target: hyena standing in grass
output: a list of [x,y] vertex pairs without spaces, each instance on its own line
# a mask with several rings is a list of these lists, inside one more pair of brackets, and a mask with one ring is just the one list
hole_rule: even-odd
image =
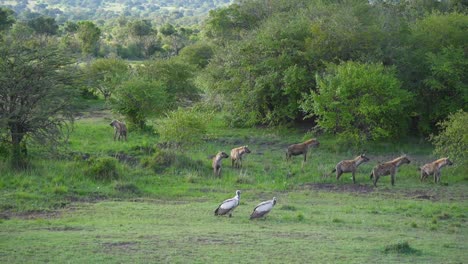
[[391,182],[392,186],[394,186],[395,180],[395,175],[397,171],[397,168],[403,164],[409,164],[410,162],[406,155],[397,158],[391,161],[376,165],[373,169],[370,175],[370,178],[373,179],[373,183],[376,188],[377,186],[377,182],[380,177],[380,176],[384,176],[391,175]]
[[250,148],[249,150],[248,146],[243,146],[241,147],[235,148],[231,150],[230,157],[231,157],[232,167],[241,168],[242,166],[242,158],[244,154],[246,154],[251,153]]
[[222,152],[217,153],[217,154],[214,158],[213,156],[212,165],[214,173],[214,175],[220,177],[221,175],[222,160],[223,158],[227,158],[229,157],[226,153],[221,151]]
[[290,145],[287,149],[286,155],[286,159],[289,160],[291,159],[291,156],[295,156],[303,154],[304,158],[303,162],[305,162],[307,157],[307,153],[310,147],[318,147],[320,143],[316,140],[318,139],[313,138],[302,143]]
[[362,154],[351,160],[344,160],[339,162],[335,167],[331,173],[335,172],[336,170],[336,179],[339,180],[340,176],[344,173],[352,172],[352,175],[353,183],[355,183],[355,173],[357,169],[358,166],[363,163],[369,161],[369,158],[364,155],[366,154]]
[[117,120],[113,120],[110,124],[110,126],[114,127],[114,141],[115,141],[117,136],[118,136],[118,140],[125,139],[126,142],[127,140],[127,128],[125,124],[124,123]]
[[440,177],[441,175],[440,170],[445,166],[450,165],[448,166],[453,165],[453,162],[448,159],[450,158],[442,158],[437,160],[430,163],[424,165],[417,170],[421,170],[421,175],[420,180],[421,182],[426,179],[429,175],[433,175],[434,177],[434,181],[435,183],[440,182]]

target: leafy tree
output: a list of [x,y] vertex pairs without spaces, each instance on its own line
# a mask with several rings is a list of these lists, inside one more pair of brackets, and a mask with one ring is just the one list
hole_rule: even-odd
[[213,56],[214,52],[213,48],[209,45],[202,43],[197,43],[186,47],[182,49],[180,53],[180,57],[182,60],[187,62],[200,68],[204,68],[208,65],[209,61]]
[[193,82],[194,74],[194,70],[193,66],[175,59],[170,59],[166,60],[161,60],[149,61],[144,64],[144,66],[138,68],[137,75],[146,80],[159,82],[163,84],[166,88],[168,95],[169,102],[168,107],[174,107],[182,105],[188,105],[199,99],[199,91]]
[[0,131],[4,132],[9,134],[12,153],[12,164],[19,168],[25,165],[26,142],[24,138],[29,137],[40,142],[58,143],[63,135],[63,128],[73,120],[73,100],[74,90],[69,87],[74,78],[69,69],[69,60],[54,46],[39,45],[35,39],[27,38],[11,34],[2,39],[0,45]]
[[129,67],[126,62],[120,59],[114,58],[110,58],[106,59],[98,59],[92,62],[88,69],[86,71],[86,75],[90,86],[104,96],[105,100],[109,99],[118,86],[119,87],[128,76]]
[[49,36],[54,35],[56,35],[58,30],[58,26],[54,18],[50,17],[47,17],[41,16],[28,21],[28,26],[30,26],[37,34]]
[[326,73],[321,77],[317,76],[318,91],[311,93],[302,105],[303,109],[310,114],[318,116],[317,121],[319,127],[339,135],[344,135],[348,137],[374,140],[398,136],[404,130],[409,113],[405,111],[411,96],[408,92],[402,89],[399,81],[395,76],[395,69],[387,69],[380,64],[365,64],[354,62],[346,62],[339,65],[329,64]]
[[81,21],[79,22],[78,23],[78,27],[77,36],[81,43],[81,46],[83,54],[97,54],[99,40],[101,35],[101,31],[93,22],[89,21]]
[[15,23],[14,12],[13,10],[6,8],[0,7],[0,32],[4,30],[8,29]]
[[434,154],[446,157],[448,156],[454,161],[463,165],[468,165],[468,113],[462,110],[461,110],[449,115],[448,118],[438,123],[438,127],[442,130],[438,135],[432,135],[430,139],[435,147]]
[[146,126],[146,122],[148,118],[157,116],[162,114],[162,112],[167,108],[168,95],[166,91],[166,88],[163,83],[155,81],[147,81],[138,78],[134,78],[125,82],[115,91],[115,95],[111,100],[111,105],[113,110],[118,113],[124,115],[129,122],[142,130]]
[[[463,96],[463,82],[466,88],[466,64],[467,64],[466,45],[468,38],[465,27],[468,23],[468,16],[458,13],[432,13],[410,25],[410,36],[402,43],[396,65],[406,88],[415,94],[417,99],[414,104],[412,109],[419,119],[418,128],[421,133],[428,134],[436,128],[435,124],[443,119],[453,110],[460,108],[462,104],[466,104],[466,92]],[[446,106],[453,103],[454,107]]]

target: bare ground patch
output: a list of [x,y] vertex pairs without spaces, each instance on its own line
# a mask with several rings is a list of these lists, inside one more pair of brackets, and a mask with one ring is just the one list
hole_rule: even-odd
[[324,183],[306,183],[301,186],[301,187],[305,189],[311,189],[323,191],[334,192],[349,192],[354,193],[367,194],[373,192],[374,192],[375,188],[369,185],[359,184],[342,184],[336,185],[338,184]]
[[130,241],[123,241],[121,242],[108,242],[102,243],[102,245],[106,252],[107,251],[122,251],[126,252],[133,251],[137,251],[138,249],[138,242]]

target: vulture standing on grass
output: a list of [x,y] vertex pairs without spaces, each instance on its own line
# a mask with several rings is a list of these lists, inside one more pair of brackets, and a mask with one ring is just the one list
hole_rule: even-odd
[[255,207],[250,217],[250,219],[260,218],[264,216],[270,212],[276,203],[276,197],[272,197],[274,198],[271,200],[266,201],[259,204]]
[[232,217],[232,212],[239,204],[240,196],[241,192],[238,190],[237,189],[235,197],[226,200],[221,203],[215,211],[215,215],[229,215],[229,217]]

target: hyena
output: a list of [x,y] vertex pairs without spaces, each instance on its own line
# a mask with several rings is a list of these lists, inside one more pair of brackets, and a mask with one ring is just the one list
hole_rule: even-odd
[[447,158],[442,158],[427,164],[426,164],[419,168],[421,172],[421,176],[420,178],[421,182],[426,179],[429,175],[433,175],[434,177],[434,181],[435,183],[440,182],[440,177],[441,175],[440,170],[445,166],[450,165],[448,166],[453,165],[453,162],[449,160],[448,156]]
[[244,154],[246,154],[251,153],[250,148],[249,150],[248,146],[243,146],[241,147],[235,148],[231,150],[230,157],[231,157],[232,167],[241,168],[242,166],[242,158]]
[[110,124],[110,126],[114,127],[114,141],[115,141],[117,136],[118,136],[118,140],[125,139],[126,142],[127,140],[127,128],[125,124],[124,123],[117,120],[113,120]]
[[376,165],[373,169],[370,175],[370,179],[373,179],[373,183],[376,188],[377,186],[377,182],[381,175],[382,176],[391,175],[391,183],[393,187],[395,180],[395,175],[397,171],[397,168],[403,164],[409,164],[410,162],[406,155],[402,156],[397,158],[391,161],[390,161]]
[[306,161],[307,153],[310,147],[318,147],[320,143],[316,140],[318,139],[313,138],[302,143],[290,145],[287,149],[286,155],[286,159],[288,160],[292,157],[290,156],[295,156],[303,154],[304,156],[304,162]]
[[352,172],[352,175],[353,183],[355,183],[355,173],[357,169],[358,166],[363,163],[369,161],[369,158],[364,155],[366,154],[362,154],[351,160],[344,160],[339,162],[333,170],[332,173],[336,171],[336,178],[338,181],[340,177],[343,173]]
[[221,175],[221,170],[222,160],[223,158],[227,158],[229,157],[226,153],[221,151],[222,152],[217,153],[217,155],[213,158],[212,162],[213,172],[214,170],[214,175],[220,177]]

